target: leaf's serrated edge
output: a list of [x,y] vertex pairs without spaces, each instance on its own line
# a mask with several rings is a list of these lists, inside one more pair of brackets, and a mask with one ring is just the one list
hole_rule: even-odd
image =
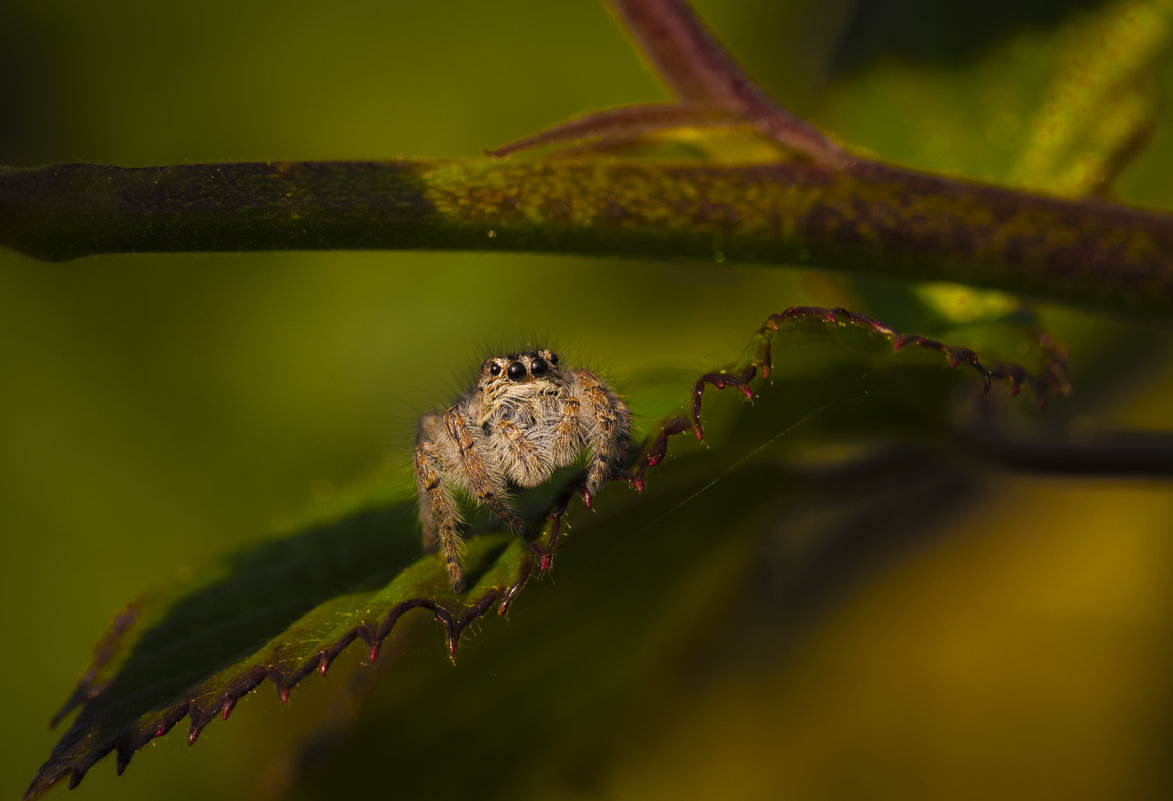
[[[445,629],[450,658],[454,658],[461,634],[470,623],[485,615],[499,597],[498,615],[504,616],[531,574],[535,558],[542,574],[551,567],[563,517],[571,499],[583,488],[579,481],[566,487],[550,509],[548,530],[531,544],[510,587],[493,586],[457,614],[433,599],[417,598],[396,602],[385,614],[377,629],[360,623],[287,674],[274,665],[256,664],[242,670],[226,689],[212,695],[211,701],[201,704],[199,689],[161,711],[153,724],[137,725],[112,737],[109,742],[88,751],[76,764],[50,769],[63,755],[55,754],[43,765],[23,797],[25,801],[38,796],[66,775],[70,775],[70,790],[78,785],[91,767],[112,751],[116,751],[116,772],[121,776],[135,752],[157,737],[165,736],[183,717],[190,717],[189,746],[196,742],[202,729],[218,715],[226,721],[239,699],[268,679],[276,686],[281,701],[287,704],[292,687],[316,671],[324,676],[333,660],[358,638],[368,645],[368,660],[375,662],[381,645],[404,612],[419,608],[427,609]],[[1065,352],[1040,331],[1036,336],[1048,359],[1040,375],[1034,375],[1019,365],[1007,363],[985,368],[971,349],[953,347],[936,340],[903,333],[872,318],[842,308],[792,307],[769,317],[753,336],[742,360],[729,369],[702,375],[692,386],[690,414],[667,416],[648,436],[629,470],[616,477],[642,493],[647,469],[655,466],[666,456],[668,439],[691,429],[701,442],[704,438],[700,415],[706,385],[737,388],[752,401],[754,379],[768,380],[772,372],[772,339],[787,321],[812,320],[832,326],[853,326],[889,340],[895,353],[908,345],[941,352],[953,368],[968,364],[982,377],[986,393],[995,379],[1009,383],[1011,397],[1017,395],[1022,385],[1031,385],[1042,408],[1049,394],[1066,394],[1070,389]],[[133,603],[116,620],[94,649],[94,664],[53,722],[57,721],[71,709],[96,697],[101,689],[92,679],[117,651],[119,641],[138,616]]]
[[[498,616],[506,615],[513,601],[532,573],[533,557],[527,553],[522,559],[512,585],[489,587],[477,600],[455,612],[432,599],[415,598],[399,601],[382,615],[382,621],[376,628],[362,623],[346,631],[330,645],[320,650],[291,672],[284,672],[275,665],[254,664],[241,669],[226,689],[201,702],[200,683],[184,698],[162,709],[149,724],[136,724],[112,736],[105,744],[84,751],[85,755],[72,764],[55,766],[65,754],[53,754],[39,770],[23,797],[27,801],[40,795],[66,776],[70,775],[69,790],[77,787],[91,767],[112,751],[116,751],[116,772],[120,776],[129,764],[134,753],[156,738],[164,736],[186,716],[192,721],[186,741],[193,746],[206,725],[217,717],[227,720],[238,701],[268,679],[275,685],[282,703],[287,703],[293,686],[316,672],[324,676],[336,658],[358,638],[367,644],[367,658],[372,663],[377,659],[382,642],[389,636],[402,615],[416,608],[427,609],[444,628],[450,657],[454,657],[462,632],[475,620],[485,615],[499,598]],[[100,691],[89,679],[117,652],[117,640],[130,628],[135,613],[123,612],[94,648],[95,662],[61,710],[53,717],[54,724],[78,705],[96,698]]]
[[[998,363],[991,367],[983,366],[974,350],[949,346],[940,341],[913,334],[905,334],[882,322],[846,309],[803,306],[790,308],[770,316],[754,335],[741,360],[731,368],[703,375],[693,384],[688,414],[667,417],[649,436],[639,456],[626,478],[638,492],[644,490],[646,469],[656,466],[666,456],[668,439],[691,429],[699,442],[704,440],[701,410],[706,385],[718,388],[735,387],[750,401],[754,398],[753,384],[756,378],[765,381],[771,377],[773,338],[787,322],[807,320],[823,323],[830,327],[853,327],[888,340],[894,353],[908,346],[941,352],[953,369],[968,364],[983,379],[984,391],[988,393],[994,380],[1008,383],[1010,397],[1017,397],[1023,385],[1031,386],[1041,411],[1049,395],[1066,395],[1071,388],[1066,351],[1042,330],[1033,333],[1045,356],[1045,361],[1038,375],[1015,363]],[[558,533],[555,526],[551,539]]]

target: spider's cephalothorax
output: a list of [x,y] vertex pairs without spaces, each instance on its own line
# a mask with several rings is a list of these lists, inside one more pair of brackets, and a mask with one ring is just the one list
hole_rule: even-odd
[[483,365],[474,387],[443,413],[427,412],[420,420],[414,459],[425,548],[441,547],[454,591],[463,590],[460,529],[463,518],[453,490],[462,491],[491,511],[515,532],[524,533],[525,525],[509,502],[509,487],[533,487],[546,480],[556,469],[570,465],[585,448],[591,451],[583,491],[587,502],[621,466],[629,443],[630,409],[599,377],[586,370],[566,368],[549,349],[538,349],[489,358]]

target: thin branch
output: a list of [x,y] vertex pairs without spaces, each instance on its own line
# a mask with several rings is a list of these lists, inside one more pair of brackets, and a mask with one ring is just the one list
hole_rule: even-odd
[[779,106],[754,82],[684,0],[607,0],[613,11],[651,63],[656,72],[680,101],[739,113],[756,123],[759,131],[769,138],[825,167],[840,168],[848,166],[856,160],[814,127]]
[[909,280],[952,281],[1127,312],[1173,313],[1173,215],[1093,201],[1066,201],[863,162],[838,172],[805,163],[726,167],[595,160],[517,163],[477,159],[444,161],[245,163],[132,168],[79,164],[28,169],[0,168],[0,243],[40,259],[57,260],[114,252],[338,249],[512,250],[619,256],[735,259],[851,271]]
[[987,432],[983,439],[967,442],[970,448],[988,460],[1015,470],[1067,476],[1163,479],[1173,478],[1173,436],[1159,431],[1106,433],[1088,441],[1033,441]]
[[753,123],[742,115],[724,110],[680,104],[640,104],[609,109],[580,116],[552,126],[493,150],[486,150],[485,154],[497,159],[522,151],[542,147],[596,141],[601,143],[626,142],[657,132],[688,127],[693,127],[717,130],[753,129]]

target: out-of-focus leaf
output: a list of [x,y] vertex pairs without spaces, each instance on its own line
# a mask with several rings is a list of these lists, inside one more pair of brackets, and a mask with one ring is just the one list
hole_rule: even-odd
[[[1055,27],[1007,27],[1002,36],[970,59],[923,63],[880,50],[866,70],[853,69],[839,77],[829,96],[834,131],[844,139],[870,147],[883,158],[940,171],[1069,195],[1086,193],[1111,170],[1126,143],[1152,122],[1156,99],[1147,78],[1168,50],[1169,5],[1164,2],[1129,2],[1120,0],[1073,14]],[[1013,16],[1006,8],[991,8],[982,13]]]
[[[844,79],[830,97],[847,141],[871,142],[881,156],[925,167],[1068,197],[1080,197],[1104,191],[1143,147],[1155,121],[1158,96],[1151,76],[1169,50],[1171,6],[1168,2],[1123,0],[1073,14],[1054,29],[1010,28],[1006,36],[972,60],[931,66],[892,56],[882,57],[868,70]],[[979,319],[991,321],[1021,309],[1021,302],[1010,295],[949,284],[933,284],[911,289],[920,300],[942,317],[963,323]],[[1008,9],[989,9],[989,14],[1014,16]],[[909,119],[916,119],[916,130],[908,130]]]
[[1042,105],[1031,120],[1025,149],[1007,177],[1012,184],[1065,196],[1080,197],[1103,189],[1143,144],[1155,116],[1156,94],[1150,76],[1160,57],[1169,49],[1172,6],[1166,2],[1116,2],[1076,19],[1053,36],[1058,54],[1055,73]]

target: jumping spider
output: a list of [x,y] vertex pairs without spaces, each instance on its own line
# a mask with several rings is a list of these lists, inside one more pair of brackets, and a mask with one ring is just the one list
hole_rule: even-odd
[[586,370],[559,367],[559,356],[545,348],[489,358],[482,367],[474,387],[443,413],[429,412],[422,416],[418,429],[414,463],[425,549],[441,548],[454,592],[463,591],[462,542],[459,531],[463,519],[453,491],[459,490],[486,507],[515,533],[523,534],[527,527],[510,503],[509,488],[538,486],[559,468],[572,464],[584,449],[591,451],[583,490],[585,503],[622,467],[629,443],[631,413],[627,405],[596,375]]

